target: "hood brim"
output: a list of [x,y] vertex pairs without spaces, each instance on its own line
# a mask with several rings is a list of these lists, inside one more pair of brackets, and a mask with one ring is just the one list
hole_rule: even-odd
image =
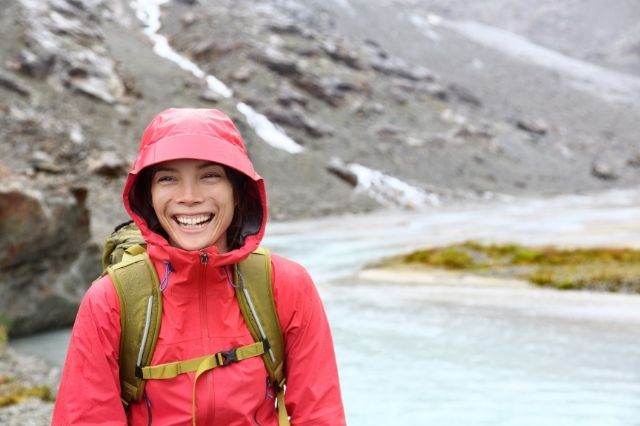
[[246,154],[235,146],[222,139],[211,135],[195,134],[178,134],[165,137],[152,144],[146,145],[140,153],[130,173],[136,175],[144,168],[167,161],[181,159],[194,159],[210,161],[230,167],[242,173],[255,181],[260,180]]

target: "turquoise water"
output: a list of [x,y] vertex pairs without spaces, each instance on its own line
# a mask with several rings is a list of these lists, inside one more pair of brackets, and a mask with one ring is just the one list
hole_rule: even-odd
[[[632,426],[640,425],[640,296],[584,292],[560,292],[517,286],[483,285],[468,279],[444,277],[431,284],[415,282],[387,282],[356,275],[364,264],[416,247],[470,239],[579,245],[608,244],[638,245],[640,241],[640,194],[636,192],[613,192],[589,197],[569,197],[433,209],[419,213],[384,213],[270,225],[265,245],[306,265],[318,283],[333,329],[349,425],[376,426],[399,425]],[[16,347],[43,356],[60,366],[66,349],[68,330],[13,342]]]

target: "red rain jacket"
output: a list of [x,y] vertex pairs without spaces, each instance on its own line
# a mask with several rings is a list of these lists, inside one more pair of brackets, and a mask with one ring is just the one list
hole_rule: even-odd
[[[140,228],[148,244],[148,251],[160,278],[167,280],[163,295],[162,325],[151,365],[189,359],[252,343],[252,338],[241,314],[228,274],[230,266],[244,259],[257,247],[263,236],[266,223],[266,198],[263,180],[253,169],[240,135],[228,117],[216,110],[190,109],[169,109],[157,115],[144,132],[138,156],[126,181],[123,197],[128,212]],[[82,301],[74,326],[53,416],[52,425],[191,425],[193,373],[182,374],[173,379],[148,381],[145,388],[146,400],[132,405],[127,414],[120,401],[118,362],[120,330],[119,301],[109,277],[105,276],[93,284]],[[131,208],[130,195],[138,173],[147,166],[176,158],[191,158],[209,160],[234,168],[250,178],[260,199],[261,211],[240,248],[221,254],[214,246],[198,251],[186,251],[169,245],[163,237],[149,229],[148,224]],[[303,267],[289,260],[272,255],[274,297],[285,339],[287,388],[285,398],[292,425],[344,425],[345,421],[333,345],[327,318],[313,282]],[[267,386],[267,373],[261,358],[255,357],[209,371],[198,379],[196,389],[197,425],[278,425],[273,390]],[[208,253],[208,262],[201,263],[202,252]]]

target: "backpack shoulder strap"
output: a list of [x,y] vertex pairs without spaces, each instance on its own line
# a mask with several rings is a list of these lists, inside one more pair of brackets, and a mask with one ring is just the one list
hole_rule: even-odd
[[114,265],[108,267],[107,271],[112,281],[120,301],[120,311],[121,333],[119,359],[121,390],[121,398],[124,405],[128,406],[131,401],[141,401],[144,390],[144,383],[139,367],[149,365],[156,344],[160,327],[162,311],[162,305],[159,280],[155,269],[143,247],[138,245],[134,245],[126,249],[121,261]]
[[269,380],[276,390],[278,399],[278,406],[280,421],[280,425],[288,424],[288,420],[284,423],[287,418],[284,402],[284,387],[285,383],[284,368],[285,353],[283,336],[274,300],[271,278],[272,274],[270,251],[263,248],[258,248],[244,261],[239,264],[236,273],[236,293],[242,314],[255,341],[265,341],[265,352],[262,356],[269,375]]

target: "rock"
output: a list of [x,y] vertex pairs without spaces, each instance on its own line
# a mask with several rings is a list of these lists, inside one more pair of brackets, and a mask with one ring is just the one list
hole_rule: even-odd
[[205,40],[193,46],[189,45],[184,48],[190,54],[191,58],[197,62],[203,62],[208,63],[215,62],[232,52],[236,50],[240,47],[240,43],[234,42],[223,43],[218,40],[205,39]]
[[627,165],[631,166],[632,167],[640,168],[640,153],[637,153],[629,159],[627,161]]
[[13,66],[16,70],[28,76],[35,78],[42,79],[48,76],[55,65],[56,57],[53,53],[49,52],[36,53],[26,49],[22,49],[20,53],[17,63]]
[[213,90],[209,89],[208,89],[203,92],[203,93],[199,95],[199,99],[208,102],[215,104],[219,103],[223,98],[223,96],[219,93]]
[[353,50],[351,50],[341,44],[337,44],[329,40],[324,40],[321,44],[322,49],[329,57],[335,61],[340,62],[356,70],[362,70],[366,68],[357,53]]
[[380,115],[385,112],[385,108],[383,104],[376,102],[372,102],[366,99],[359,99],[351,106],[350,111],[363,117],[367,117],[371,116]]
[[25,97],[29,97],[31,94],[29,90],[24,86],[7,75],[0,73],[0,86],[5,88],[13,92]]
[[602,180],[613,180],[618,179],[618,176],[610,165],[602,161],[594,161],[591,166],[591,174],[595,177]]
[[182,16],[181,21],[184,27],[188,27],[195,23],[197,21],[197,17],[196,16],[192,11],[188,11]]
[[459,127],[452,130],[452,137],[467,139],[466,138],[474,137],[486,139],[492,139],[495,135],[491,128],[487,126],[477,126],[467,123],[459,126]]
[[298,63],[296,58],[281,51],[273,47],[269,47],[262,52],[253,55],[252,58],[258,62],[264,65],[271,70],[283,76],[293,76],[300,75],[301,72],[298,66]]
[[434,81],[435,77],[431,71],[424,67],[420,66],[415,66],[411,67],[401,59],[397,58],[386,58],[376,57],[370,61],[371,68],[386,75],[398,77],[414,81]]
[[73,123],[69,131],[69,138],[74,144],[78,144],[79,145],[84,144],[85,140],[85,138],[81,125],[77,123]]
[[88,161],[88,170],[94,174],[113,178],[120,177],[126,174],[129,168],[128,163],[122,157],[122,156],[112,151],[102,152],[97,158],[90,158]]
[[469,89],[458,84],[453,83],[448,86],[448,91],[452,94],[454,98],[460,101],[471,105],[479,108],[482,104],[481,100]]
[[102,64],[106,67],[101,69],[101,65],[94,63],[92,67],[74,67],[67,70],[67,74],[63,79],[64,83],[69,87],[89,96],[102,101],[108,104],[114,104],[117,98],[122,97],[125,91],[124,85],[121,80],[110,78],[111,71],[108,64]]
[[[17,68],[28,75],[39,78],[47,78],[47,82],[59,84],[110,104],[117,102],[127,94],[126,85],[118,71],[115,61],[108,56],[108,51],[105,46],[103,36],[95,22],[99,18],[94,13],[98,9],[95,5],[71,8],[65,6],[63,14],[53,9],[61,3],[39,2],[29,9],[28,26],[25,31],[25,41],[30,49],[22,51]],[[73,5],[81,4],[77,2]]]
[[4,179],[9,177],[11,174],[11,173],[10,169],[5,166],[4,164],[0,163],[0,179]]
[[287,34],[303,36],[303,37],[308,38],[310,37],[310,33],[306,30],[296,23],[291,21],[284,22],[271,22],[267,24],[267,29],[277,34]]
[[375,133],[381,138],[387,139],[391,139],[395,140],[403,136],[405,132],[402,128],[395,126],[386,124],[380,127],[375,130]]
[[284,86],[280,91],[277,98],[278,103],[284,106],[299,105],[305,107],[308,103],[308,98],[288,86]]
[[294,80],[295,84],[317,98],[324,101],[330,105],[336,107],[340,106],[344,98],[344,93],[351,91],[359,91],[359,88],[355,85],[335,77],[321,77],[309,72]]
[[530,120],[521,119],[517,121],[516,126],[517,128],[536,135],[543,135],[547,133],[549,129],[548,124],[544,120],[540,119]]
[[255,68],[250,65],[244,65],[231,73],[230,77],[233,81],[244,82],[248,81],[252,77],[255,72]]
[[339,159],[335,158],[328,163],[327,168],[328,171],[347,183],[351,186],[355,188],[358,183],[358,177],[356,173],[349,169],[347,165]]
[[0,285],[3,290],[3,296],[0,300],[0,314],[10,320],[10,334],[14,336],[30,334],[40,331],[69,325],[73,322],[80,298],[92,280],[99,275],[101,268],[100,254],[98,248],[90,242],[89,214],[80,191],[43,191],[27,186],[25,182],[14,181],[0,186]]
[[294,107],[288,109],[276,108],[270,108],[264,111],[265,115],[271,120],[281,125],[304,130],[309,135],[313,137],[320,137],[332,134],[333,130],[325,126],[322,126],[310,118],[298,107],[292,106]]
[[65,171],[65,166],[61,164],[56,163],[55,159],[50,155],[43,151],[37,151],[32,154],[31,163],[34,169],[38,171],[57,174]]

